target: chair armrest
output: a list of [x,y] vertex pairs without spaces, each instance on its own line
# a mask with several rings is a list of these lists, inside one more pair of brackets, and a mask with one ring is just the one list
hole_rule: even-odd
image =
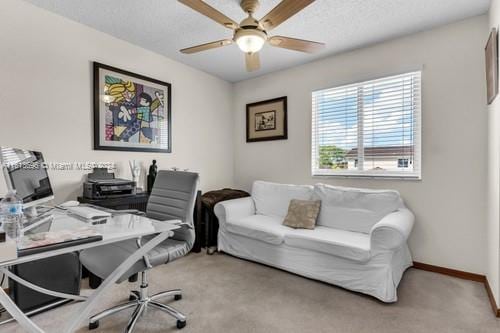
[[413,213],[406,208],[402,208],[397,211],[389,214],[383,218],[373,226],[370,232],[370,236],[371,250],[394,250],[406,243],[413,226],[415,217]]
[[214,212],[218,219],[221,226],[227,221],[241,218],[253,215],[255,214],[255,205],[253,199],[250,197],[245,197],[236,199],[224,201],[217,203],[214,208]]

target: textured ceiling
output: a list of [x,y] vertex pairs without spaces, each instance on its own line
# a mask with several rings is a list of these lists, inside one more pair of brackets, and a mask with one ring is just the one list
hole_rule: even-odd
[[[261,53],[262,69],[256,72],[250,73],[245,72],[244,56],[236,45],[229,46],[191,55],[180,54],[179,49],[220,39],[232,37],[232,32],[207,18],[174,0],[24,0],[31,3],[127,41],[217,76],[229,81],[234,82],[312,61],[325,56],[360,47],[407,34],[428,29],[465,18],[486,13],[491,0],[318,0],[274,30],[271,35],[281,35],[324,42],[328,45],[321,53],[312,55],[266,46]],[[245,18],[244,12],[240,9],[238,0],[207,0],[205,1],[238,22]],[[260,18],[281,1],[278,0],[262,0],[260,8],[254,16]]]

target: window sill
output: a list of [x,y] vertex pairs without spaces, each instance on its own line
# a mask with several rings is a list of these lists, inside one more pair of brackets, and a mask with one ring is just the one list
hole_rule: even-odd
[[341,174],[317,173],[313,173],[311,177],[324,178],[345,178],[362,179],[385,180],[391,180],[414,181],[421,181],[422,179],[421,175],[390,175],[385,174],[381,175],[367,174],[363,174],[349,173]]

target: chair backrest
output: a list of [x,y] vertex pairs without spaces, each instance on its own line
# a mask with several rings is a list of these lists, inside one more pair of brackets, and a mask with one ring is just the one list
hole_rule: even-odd
[[[188,224],[194,228],[193,214],[199,182],[199,175],[196,173],[177,171],[172,171],[160,170],[156,177],[152,191],[147,204],[146,215],[151,218],[162,221],[166,220],[179,219]],[[182,240],[188,242],[190,248],[193,246],[195,237],[193,229],[184,228],[175,232],[173,239]]]

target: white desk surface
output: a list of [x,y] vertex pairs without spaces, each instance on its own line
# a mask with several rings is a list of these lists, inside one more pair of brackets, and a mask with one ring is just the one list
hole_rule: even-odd
[[130,239],[135,239],[144,236],[158,234],[167,231],[172,231],[181,228],[175,223],[180,223],[180,220],[162,221],[154,220],[147,217],[129,214],[122,214],[118,212],[101,224],[93,224],[69,213],[56,207],[48,216],[44,222],[25,233],[31,235],[41,232],[69,230],[85,227],[90,227],[103,236],[101,241],[86,243],[54,250],[45,251],[30,255],[23,256],[16,259],[0,262],[0,267],[5,267],[19,264],[81,250]]
[[[144,257],[149,251],[172,235],[174,230],[178,229],[180,221],[158,221],[142,216],[117,213],[102,224],[93,224],[59,209],[54,209],[51,218],[25,233],[34,234],[41,232],[77,229],[83,227],[92,227],[104,237],[101,241],[86,243],[54,250],[50,250],[6,261],[0,262],[0,271],[6,274],[11,274],[6,267],[58,255],[130,239],[135,239],[148,235],[156,236],[143,244],[123,262],[105,279],[97,290],[83,302],[82,306],[74,313],[73,318],[68,320],[67,327],[59,331],[66,332],[73,332],[77,330],[81,322],[89,317],[92,309],[108,287],[113,284],[138,260]],[[31,333],[43,333],[43,331],[20,310],[4,290],[0,288],[0,302],[24,330]],[[16,281],[40,292],[51,295],[60,295],[57,297],[80,300],[81,296],[65,294],[48,290],[35,285],[30,287],[30,283],[21,279]]]

